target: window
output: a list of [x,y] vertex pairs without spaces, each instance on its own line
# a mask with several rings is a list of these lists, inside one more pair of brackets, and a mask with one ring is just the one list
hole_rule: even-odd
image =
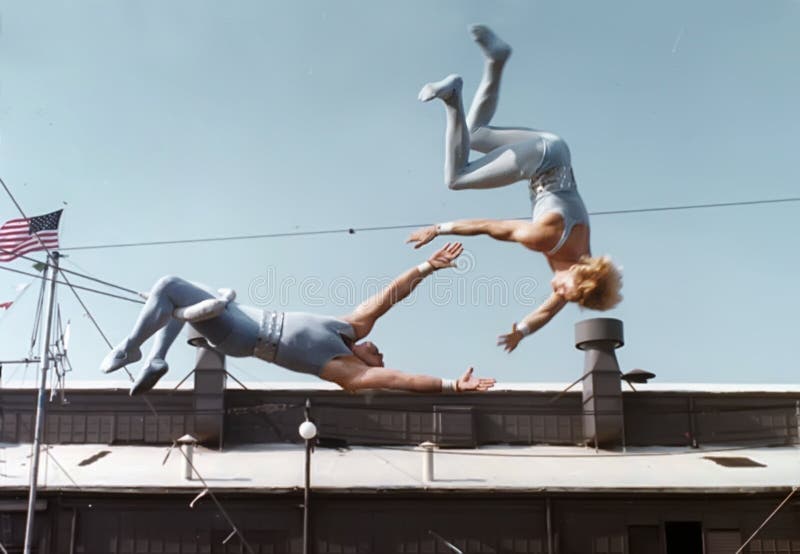
[[611,535],[613,536],[596,537],[594,543],[594,548],[593,552],[597,554],[625,554],[624,545],[625,543],[624,536],[620,535]]
[[749,552],[756,554],[800,554],[800,539],[754,539],[749,546]]
[[701,522],[665,522],[665,533],[667,554],[703,554],[702,526]]
[[741,545],[741,534],[739,530],[710,530],[706,532],[706,540],[705,542],[707,554],[716,554],[735,553]]

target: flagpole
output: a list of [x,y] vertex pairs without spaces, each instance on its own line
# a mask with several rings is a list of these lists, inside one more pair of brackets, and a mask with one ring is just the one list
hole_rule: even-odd
[[[33,529],[35,514],[41,437],[43,428],[47,379],[47,374],[50,363],[50,339],[52,327],[56,280],[60,255],[54,250],[51,254],[52,262],[50,269],[50,285],[48,295],[48,305],[44,331],[44,338],[41,343],[40,365],[41,373],[35,421],[32,462],[30,472],[30,486],[23,554],[31,554]],[[47,268],[45,268],[43,279],[47,280]]]

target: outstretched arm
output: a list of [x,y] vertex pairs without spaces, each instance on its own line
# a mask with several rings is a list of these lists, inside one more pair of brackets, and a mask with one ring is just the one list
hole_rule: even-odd
[[512,326],[512,332],[498,337],[497,345],[502,347],[509,353],[513,351],[524,337],[537,331],[545,325],[566,305],[567,301],[561,296],[557,294],[552,294],[548,299],[533,312],[524,318],[519,324],[515,323]]
[[547,246],[546,242],[548,238],[543,232],[541,226],[529,221],[514,220],[471,219],[451,222],[434,225],[420,229],[411,234],[406,243],[414,243],[414,248],[419,248],[428,243],[440,234],[450,234],[466,236],[481,235],[488,235],[497,240],[515,242],[519,243],[528,248],[537,251],[544,251]]
[[368,335],[378,318],[385,314],[392,306],[406,298],[427,275],[439,269],[453,266],[454,262],[463,251],[461,243],[448,243],[431,256],[426,262],[406,271],[393,280],[391,284],[378,293],[361,304],[350,314],[342,318],[346,322],[350,323],[358,340]]
[[366,389],[385,389],[424,393],[485,391],[493,387],[495,383],[495,378],[478,378],[473,376],[472,366],[458,380],[451,380],[425,375],[415,375],[388,368],[367,365],[355,356],[347,356],[334,359],[326,364],[319,376],[323,379],[336,383],[344,389],[350,391],[354,391]]

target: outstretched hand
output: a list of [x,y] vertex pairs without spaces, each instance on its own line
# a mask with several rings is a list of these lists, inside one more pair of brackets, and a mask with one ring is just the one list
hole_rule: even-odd
[[437,230],[435,225],[430,226],[419,229],[412,233],[407,240],[406,243],[414,243],[414,248],[417,249],[430,242],[437,236]]
[[498,336],[497,345],[503,347],[506,352],[510,353],[517,347],[519,343],[525,336],[518,329],[515,322],[512,327],[512,332],[510,333]]
[[460,256],[463,251],[463,245],[458,242],[453,243],[447,243],[428,259],[428,263],[436,270],[448,267],[456,267],[455,260]]
[[494,378],[481,378],[473,377],[473,367],[469,367],[465,373],[457,380],[457,389],[459,392],[472,391],[485,391],[491,388],[495,385],[496,381]]

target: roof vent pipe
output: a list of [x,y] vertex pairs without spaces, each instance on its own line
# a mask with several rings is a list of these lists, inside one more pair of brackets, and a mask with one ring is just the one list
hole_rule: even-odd
[[194,374],[194,427],[193,432],[198,441],[209,447],[218,447],[222,450],[224,424],[226,376],[225,355],[210,346],[195,329],[189,328],[189,344],[197,347]]
[[186,434],[176,441],[183,454],[184,464],[181,472],[184,479],[192,481],[194,472],[193,467],[193,459],[194,449],[197,444],[197,439],[190,434]]
[[624,444],[624,419],[619,365],[614,351],[624,345],[622,321],[611,318],[595,318],[578,322],[575,327],[575,343],[577,348],[585,352],[583,388],[583,423],[584,441],[597,447],[612,448]]
[[423,482],[429,483],[434,481],[434,451],[437,446],[435,442],[425,441],[419,445],[423,452]]

